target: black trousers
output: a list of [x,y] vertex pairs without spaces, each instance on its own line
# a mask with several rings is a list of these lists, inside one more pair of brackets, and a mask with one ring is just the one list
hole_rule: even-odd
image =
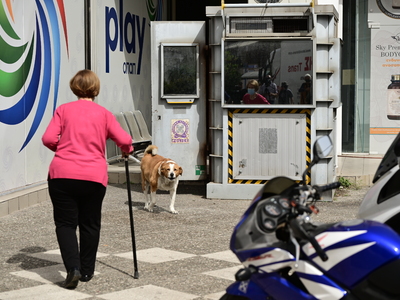
[[[106,187],[99,183],[90,181],[67,179],[49,179],[48,183],[50,196],[54,210],[54,218],[57,238],[64,264],[67,272],[75,267],[80,269],[83,275],[90,275],[94,273],[96,257],[100,236],[102,203],[106,192]],[[76,232],[79,225],[79,246]]]

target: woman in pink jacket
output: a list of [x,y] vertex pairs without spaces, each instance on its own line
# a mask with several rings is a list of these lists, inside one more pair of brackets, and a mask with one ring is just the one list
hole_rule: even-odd
[[257,92],[259,89],[259,85],[257,80],[250,80],[247,85],[248,93],[246,93],[243,97],[243,103],[246,104],[270,104],[266,98]]
[[[56,153],[49,167],[48,184],[50,197],[53,205],[57,237],[62,257],[67,273],[67,277],[64,283],[64,287],[72,289],[78,285],[78,281],[88,281],[92,279],[94,273],[96,256],[100,235],[102,202],[105,195],[108,180],[107,165],[105,156],[106,140],[110,137],[121,149],[124,157],[133,151],[131,136],[123,130],[112,113],[93,101],[99,93],[100,87],[100,81],[96,74],[89,70],[80,70],[70,81],[70,87],[73,93],[77,96],[78,100],[58,106],[42,138],[43,145]],[[79,225],[80,240],[78,245],[76,230]]]

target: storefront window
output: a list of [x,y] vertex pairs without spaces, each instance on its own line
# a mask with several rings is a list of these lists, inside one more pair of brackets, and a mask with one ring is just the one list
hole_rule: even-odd
[[[224,48],[224,95],[226,104],[251,104],[251,99],[246,95],[249,91],[251,95],[253,90],[248,90],[248,87],[258,89],[256,93],[264,97],[270,104],[285,105],[297,105],[301,104],[308,105],[313,105],[312,69],[313,55],[313,42],[309,40],[248,40],[232,41],[225,41]],[[257,99],[255,104],[262,104]],[[254,94],[251,98],[255,99]]]

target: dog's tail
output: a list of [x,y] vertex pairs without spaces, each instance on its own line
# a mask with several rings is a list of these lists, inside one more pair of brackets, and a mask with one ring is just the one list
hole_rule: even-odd
[[149,145],[145,150],[144,154],[151,154],[153,156],[157,155],[158,151],[158,147],[155,145]]

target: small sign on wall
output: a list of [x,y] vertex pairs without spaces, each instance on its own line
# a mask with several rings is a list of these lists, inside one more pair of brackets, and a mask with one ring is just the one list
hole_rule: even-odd
[[195,168],[195,175],[202,175],[206,174],[206,166],[204,165],[196,165]]
[[189,143],[189,119],[172,119],[171,122],[171,142],[174,143]]

